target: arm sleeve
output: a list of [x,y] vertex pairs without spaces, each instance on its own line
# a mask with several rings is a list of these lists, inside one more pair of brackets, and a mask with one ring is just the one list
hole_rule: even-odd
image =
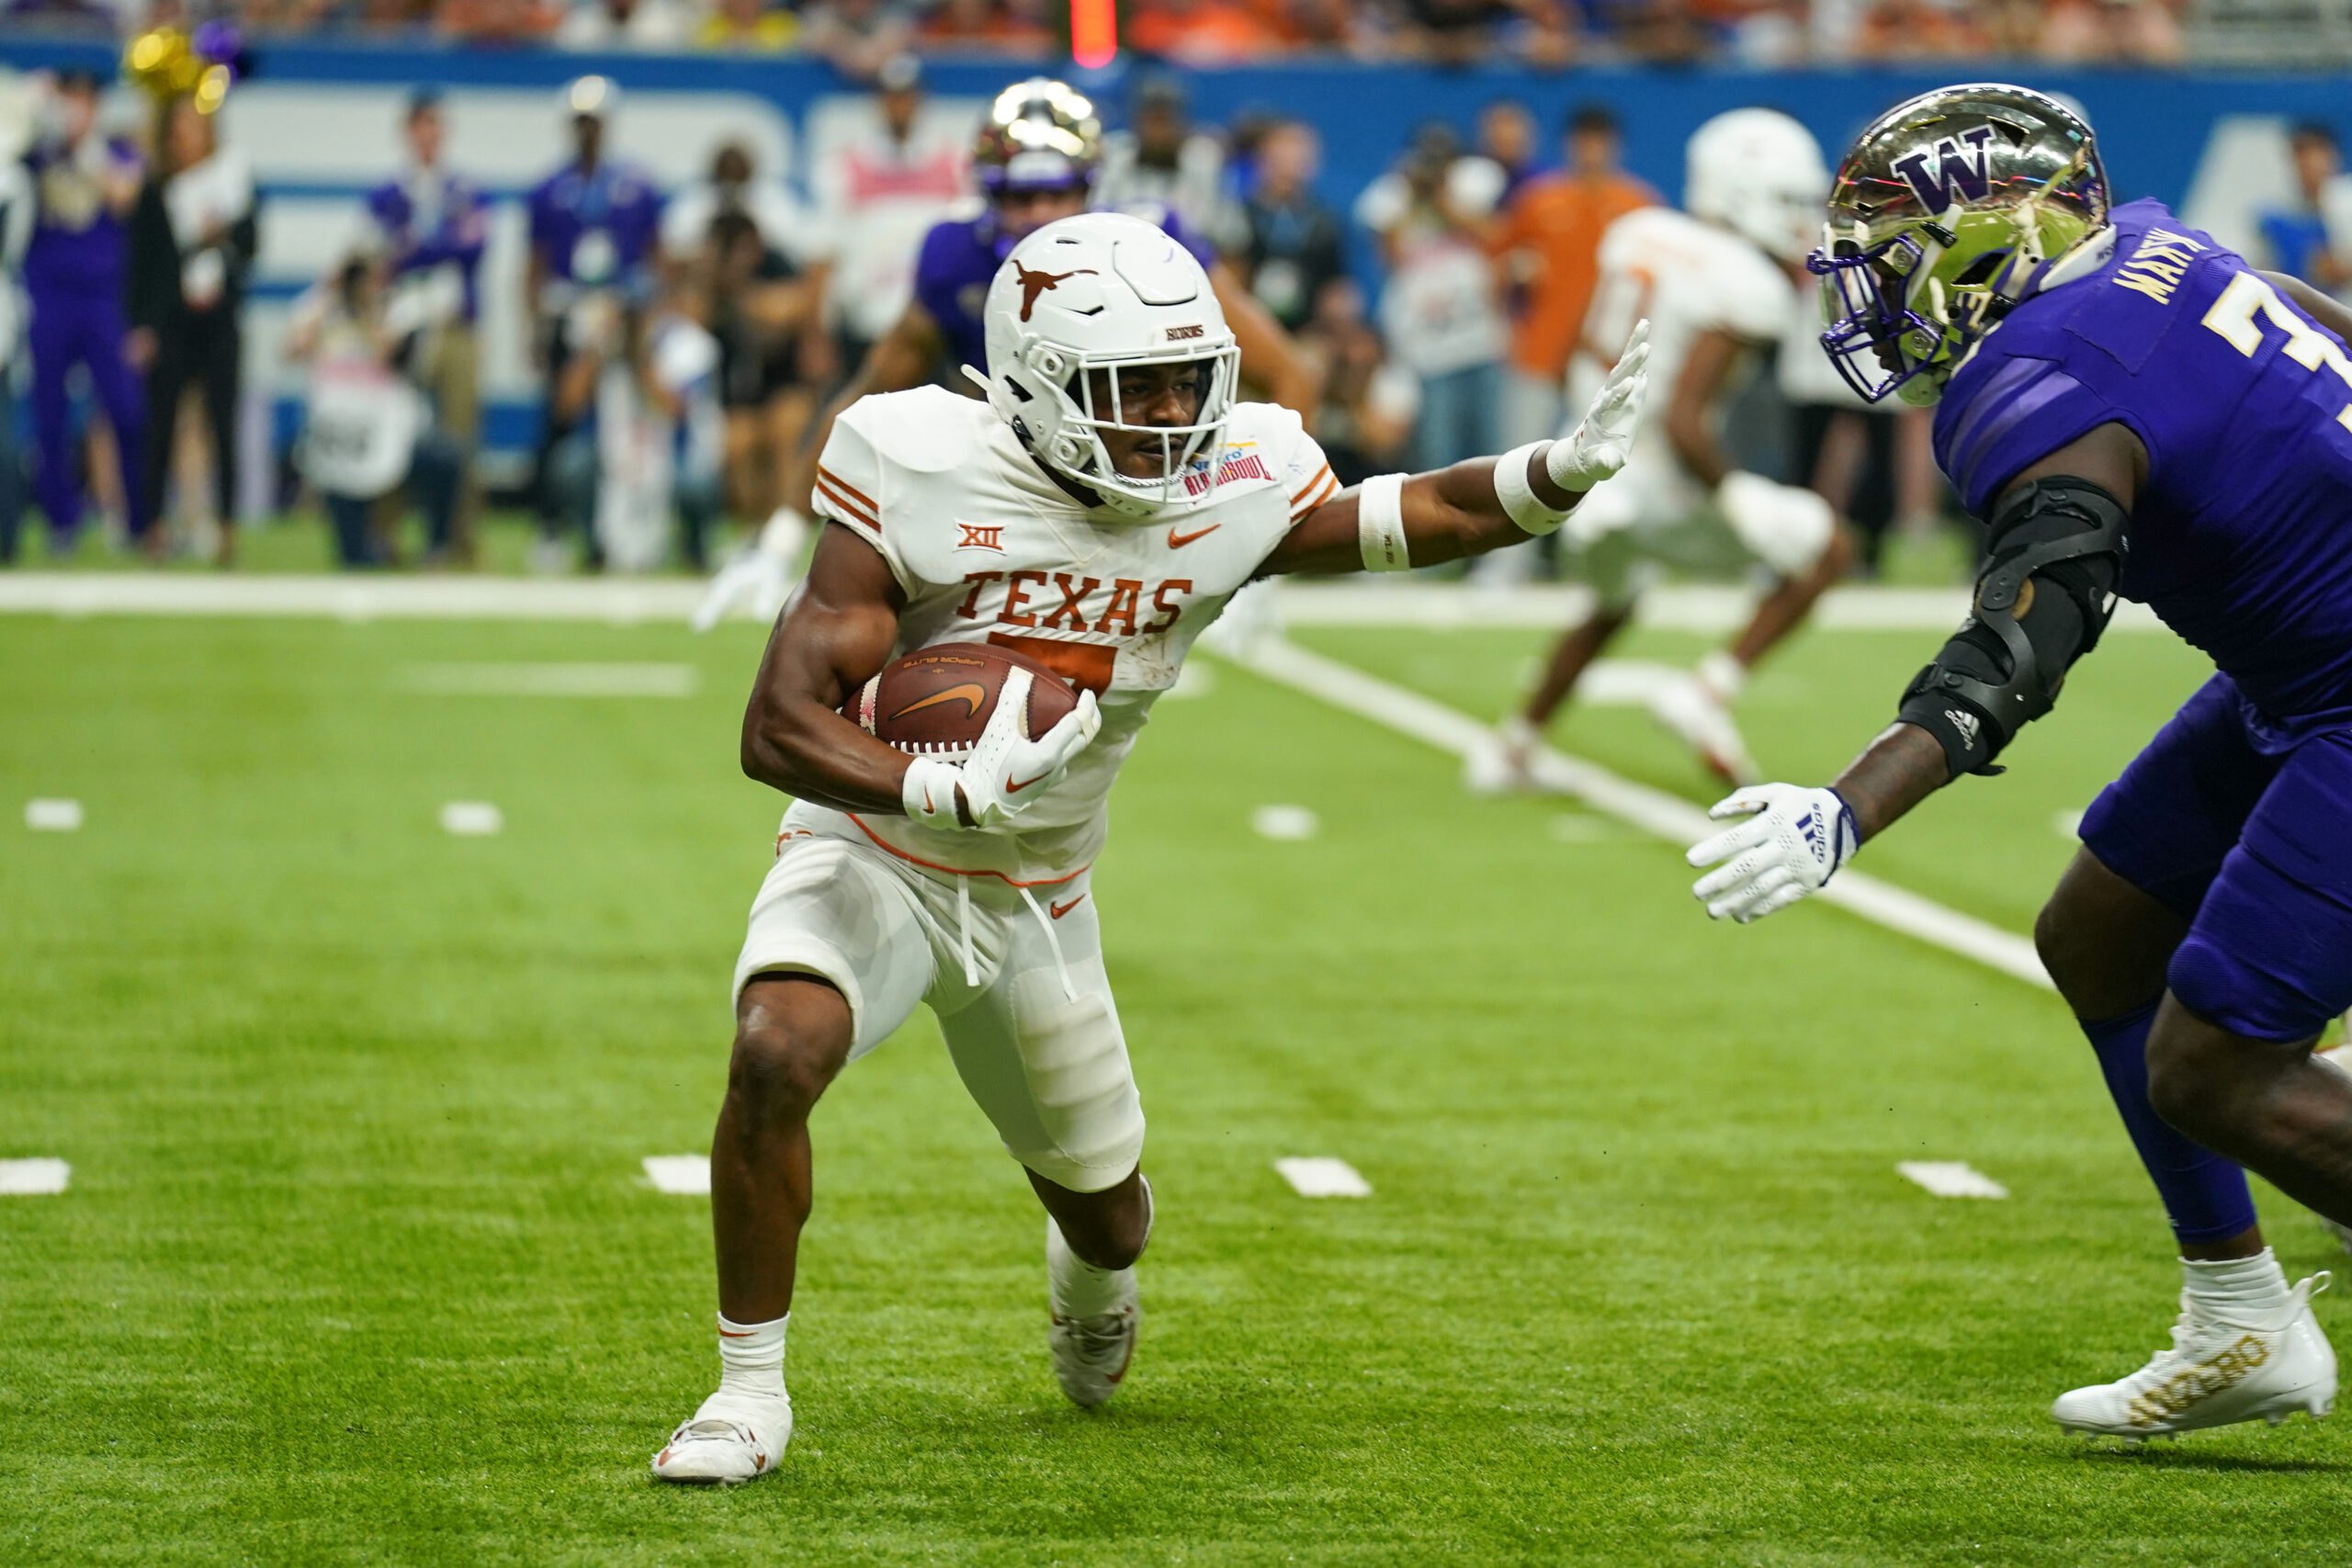
[[867,398],[854,405],[836,420],[817,463],[811,509],[818,517],[842,525],[872,547],[883,558],[902,589],[912,594],[918,585],[883,526],[883,505],[887,493],[884,460],[866,428],[875,415],[874,399]]
[[1290,416],[1295,433],[1290,439],[1290,455],[1281,472],[1289,500],[1291,523],[1295,525],[1309,513],[1339,495],[1342,488],[1322,447],[1293,412]]
[[2122,423],[2133,429],[2154,457],[2155,446],[2143,423],[2131,418],[2052,358],[2016,356],[1998,365],[1968,394],[1966,405],[1939,418],[1936,442],[1939,461],[1973,514],[1985,518],[2009,480],[2027,467],[2105,423]]

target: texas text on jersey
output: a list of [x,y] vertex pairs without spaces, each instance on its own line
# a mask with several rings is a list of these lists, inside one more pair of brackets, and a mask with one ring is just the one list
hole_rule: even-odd
[[1107,794],[1154,700],[1174,683],[1185,652],[1303,514],[1340,492],[1327,460],[1296,415],[1273,404],[1236,404],[1221,451],[1196,458],[1185,475],[1188,490],[1206,492],[1202,502],[1147,524],[1082,507],[1048,478],[991,406],[934,387],[864,399],[839,420],[819,463],[817,513],[851,530],[881,554],[907,598],[896,655],[940,643],[987,640],[1038,657],[1101,701],[1102,729],[1057,787],[1006,833],[946,833],[898,816],[861,816],[796,803],[786,825],[869,840],[930,867],[1033,884],[1058,882],[1083,871],[1100,849],[1107,828]]

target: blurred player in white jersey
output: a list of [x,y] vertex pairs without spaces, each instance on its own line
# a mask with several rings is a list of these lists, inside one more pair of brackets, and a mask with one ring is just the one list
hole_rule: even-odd
[[1712,772],[1735,784],[1758,776],[1730,710],[1756,660],[1795,628],[1822,592],[1847,570],[1851,548],[1827,504],[1814,492],[1736,468],[1720,437],[1723,414],[1758,353],[1781,340],[1795,300],[1793,279],[1822,218],[1829,177],[1817,144],[1804,126],[1778,112],[1749,107],[1714,117],[1689,142],[1685,212],[1654,206],[1622,216],[1606,231],[1599,254],[1600,275],[1569,378],[1571,396],[1597,383],[1636,318],[1651,321],[1650,367],[1662,404],[1634,449],[1623,479],[1579,510],[1561,536],[1599,600],[1590,618],[1561,637],[1542,680],[1519,712],[1468,760],[1467,784],[1482,793],[1528,786],[1528,758],[1588,665],[1631,620],[1639,597],[1667,566],[1704,572],[1761,569],[1772,583],[1739,637],[1651,699],[1653,715],[1689,742]]
[[[1552,531],[1625,459],[1645,382],[1638,334],[1574,434],[1423,475],[1381,475],[1344,492],[1295,412],[1234,399],[1239,351],[1205,270],[1182,244],[1151,223],[1107,212],[1055,221],[1020,241],[988,286],[983,402],[933,387],[863,398],[836,421],[817,468],[815,510],[827,522],[810,569],[771,637],[744,724],[745,771],[793,797],[735,969],[738,1032],[711,1158],[723,1381],[651,1462],[662,1480],[746,1481],[774,1468],[792,1428],[782,1364],[799,1235],[810,1201],[809,1111],[834,1076],[929,1004],[963,1079],[1046,1207],[1050,1354],[1063,1391],[1083,1406],[1109,1398],[1127,1368],[1138,1325],[1135,1273],[1153,1217],[1140,1161],[1145,1124],[1102,957],[1090,870],[1107,833],[1106,796],[1156,698],[1172,687],[1191,643],[1248,581],[1286,571],[1395,570],[1476,555]],[[1080,692],[1075,712],[1040,736],[1025,734],[1031,671],[1011,671],[964,760],[901,754],[837,710],[896,657],[941,644],[1007,647],[1058,672]]]

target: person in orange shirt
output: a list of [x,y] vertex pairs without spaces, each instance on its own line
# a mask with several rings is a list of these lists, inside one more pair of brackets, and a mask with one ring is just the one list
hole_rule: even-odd
[[1564,414],[1564,377],[1598,276],[1597,253],[1603,232],[1619,216],[1661,199],[1649,186],[1620,171],[1621,131],[1614,113],[1604,106],[1590,103],[1573,111],[1563,125],[1567,167],[1530,180],[1514,195],[1490,234],[1490,243],[1521,305],[1513,319],[1501,438],[1507,446],[1558,436]]

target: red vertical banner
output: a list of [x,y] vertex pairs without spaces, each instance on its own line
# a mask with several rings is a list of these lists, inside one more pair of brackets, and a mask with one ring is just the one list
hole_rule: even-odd
[[1070,0],[1071,44],[1073,60],[1082,68],[1096,69],[1109,64],[1117,51],[1115,0]]

